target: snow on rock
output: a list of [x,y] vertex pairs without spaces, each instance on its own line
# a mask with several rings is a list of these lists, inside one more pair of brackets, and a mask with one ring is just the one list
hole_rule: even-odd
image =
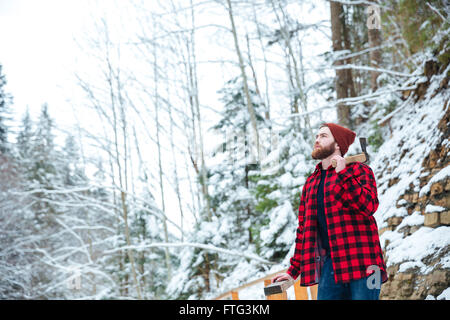
[[388,258],[386,263],[387,267],[391,266],[395,264],[400,264],[399,272],[403,272],[411,268],[416,267],[420,268],[420,273],[426,274],[433,270],[433,267],[427,266],[422,260],[431,256],[438,256],[441,251],[450,245],[450,227],[442,226],[437,228],[422,227],[411,235],[403,239],[403,235],[396,232],[391,232],[383,235],[385,240],[389,239],[390,241],[386,248],[386,254]]
[[437,297],[437,300],[450,300],[450,287],[446,289]]
[[424,221],[424,217],[420,212],[416,211],[414,213],[409,216],[405,217],[402,221],[398,226],[397,229],[399,230],[407,226],[412,226],[423,225]]
[[441,212],[447,209],[444,208],[444,207],[432,205],[427,205],[425,209],[425,213]]
[[[383,228],[387,226],[387,219],[393,217],[404,217],[408,215],[406,208],[404,207],[397,208],[394,206],[395,207],[390,207],[385,209],[383,208],[385,210],[384,214],[383,214],[380,219],[380,214],[376,214],[381,211],[376,211],[375,218],[377,219],[378,226],[379,228]],[[380,224],[378,221],[381,219],[382,222]],[[382,206],[380,202],[380,207]]]
[[450,176],[450,166],[447,166],[441,170],[435,175],[431,178],[429,182],[422,188],[419,194],[420,197],[430,192],[430,189],[433,184],[440,181],[445,179]]

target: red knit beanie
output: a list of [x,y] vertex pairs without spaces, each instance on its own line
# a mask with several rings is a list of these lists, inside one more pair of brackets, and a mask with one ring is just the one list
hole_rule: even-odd
[[341,155],[344,156],[348,150],[349,146],[354,142],[356,135],[356,133],[348,129],[337,124],[331,123],[326,123],[339,147],[340,147]]

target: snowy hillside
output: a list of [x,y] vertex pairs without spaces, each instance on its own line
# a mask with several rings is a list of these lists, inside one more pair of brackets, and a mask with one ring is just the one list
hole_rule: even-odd
[[[450,295],[450,183],[449,157],[450,147],[449,135],[450,103],[450,90],[441,84],[449,82],[450,65],[439,73],[432,76],[426,92],[416,104],[410,100],[419,98],[416,91],[405,102],[405,107],[393,115],[390,121],[392,135],[380,148],[371,165],[377,177],[380,206],[375,214],[381,235],[380,240],[384,249],[390,280],[382,289],[382,299],[403,298],[422,299],[426,298],[449,299]],[[390,134],[389,129],[385,128],[386,134]]]

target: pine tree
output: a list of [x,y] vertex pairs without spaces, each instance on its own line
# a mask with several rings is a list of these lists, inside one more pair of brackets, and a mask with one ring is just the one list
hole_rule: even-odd
[[[225,87],[219,91],[224,108],[219,121],[211,129],[217,134],[223,137],[214,155],[209,160],[208,180],[210,184],[210,202],[213,215],[211,219],[204,219],[197,222],[192,232],[186,235],[185,241],[204,244],[210,244],[223,248],[241,251],[252,251],[253,245],[251,226],[254,220],[258,218],[254,210],[254,202],[250,190],[252,186],[252,182],[250,178],[251,172],[258,169],[256,150],[250,150],[252,143],[252,124],[247,108],[246,96],[241,77],[236,77],[226,83]],[[230,274],[239,262],[236,258],[197,248],[185,248],[182,252],[179,267],[180,272],[176,272],[168,288],[168,294],[173,297],[184,299],[197,299],[216,294],[222,280]],[[265,107],[261,104],[255,90],[249,87],[249,91],[259,130],[267,128],[264,117]]]
[[25,114],[22,119],[21,125],[21,129],[18,134],[16,146],[17,156],[18,160],[21,165],[22,170],[25,171],[31,167],[31,163],[32,157],[31,151],[33,135],[33,125],[30,116],[28,108],[27,107]]
[[[165,290],[167,286],[167,270],[161,262],[165,259],[165,249],[152,248],[151,250],[144,250],[136,251],[136,265],[138,280],[142,289],[143,299],[160,299],[167,298],[165,294]],[[150,214],[152,208],[144,204],[144,208],[136,210],[130,216],[130,236],[133,242],[139,245],[164,242],[163,235],[163,225],[156,217]],[[150,203],[155,203],[154,197],[150,194],[144,194],[143,198]],[[171,263],[175,264],[172,256]]]
[[[211,181],[222,181],[221,185],[215,185],[211,194],[211,201],[213,209],[220,220],[227,221],[231,228],[230,232],[224,235],[227,243],[238,248],[253,242],[251,227],[255,219],[254,202],[250,192],[252,181],[250,177],[251,173],[259,168],[251,137],[251,120],[246,110],[246,102],[243,87],[239,77],[227,82],[224,88],[220,92],[224,106],[222,117],[213,129],[226,137],[222,143],[223,149],[217,156],[225,158],[210,170]],[[258,132],[268,128],[264,116],[264,106],[258,103],[260,99],[251,87],[249,90],[258,126]]]
[[[48,112],[48,107],[45,103],[41,109],[41,113],[32,138],[31,145],[31,165],[28,174],[28,178],[31,189],[46,189],[50,190],[57,186],[63,185],[61,176],[58,171],[57,162],[57,158],[54,140],[53,127],[53,121]],[[36,199],[35,210],[36,217],[46,217],[47,222],[51,222],[51,215],[56,214],[57,210],[55,206],[44,200],[50,195],[40,192],[35,194]]]
[[297,211],[304,182],[314,169],[315,164],[310,155],[312,151],[308,136],[309,130],[303,128],[299,131],[295,130],[295,123],[291,123],[277,133],[278,141],[269,157],[275,159],[270,166],[259,174],[253,177],[255,185],[252,191],[255,197],[255,209],[258,215],[264,217],[259,224],[253,224],[257,254],[272,261],[279,261],[286,258],[290,248],[294,242],[295,230],[297,223]]
[[62,151],[62,157],[57,160],[62,163],[61,164],[63,179],[63,185],[68,186],[85,185],[88,179],[85,174],[82,162],[80,157],[79,148],[76,143],[75,139],[72,135],[68,135],[65,140],[65,144]]
[[9,107],[12,103],[12,96],[5,92],[5,85],[7,84],[6,77],[2,72],[2,65],[0,65],[0,152],[4,154],[9,152],[9,146],[8,139],[7,134],[8,136],[8,131],[7,126],[5,122],[6,120],[10,119],[9,114]]

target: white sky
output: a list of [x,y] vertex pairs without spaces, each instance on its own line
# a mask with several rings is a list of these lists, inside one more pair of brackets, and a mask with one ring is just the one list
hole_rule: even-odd
[[72,36],[79,31],[86,17],[84,13],[88,0],[75,1],[71,0],[60,1],[52,0],[28,1],[24,0],[0,0],[0,37],[2,45],[0,52],[0,62],[3,66],[3,70],[8,82],[7,89],[14,97],[14,108],[19,120],[28,105],[32,116],[39,113],[42,104],[48,102],[50,114],[59,121],[65,121],[70,122],[71,117],[67,117],[67,111],[63,106],[66,99],[70,97],[67,86],[69,82],[76,59]]

